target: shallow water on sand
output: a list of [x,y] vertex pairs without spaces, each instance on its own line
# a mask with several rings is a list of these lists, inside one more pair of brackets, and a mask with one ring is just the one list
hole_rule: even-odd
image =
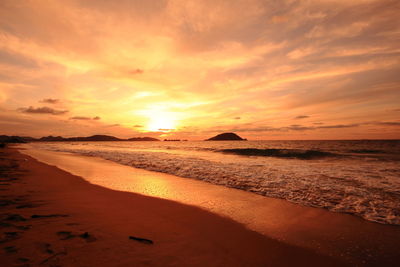
[[69,142],[33,143],[29,146],[52,151],[67,152],[103,158],[120,164],[148,170],[166,173],[186,178],[191,178],[271,197],[280,198],[308,206],[325,208],[333,211],[351,213],[371,221],[400,225],[400,141],[242,141],[222,142]]

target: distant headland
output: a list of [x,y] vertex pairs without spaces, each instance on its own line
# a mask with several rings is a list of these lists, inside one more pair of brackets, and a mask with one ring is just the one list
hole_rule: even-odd
[[161,141],[155,138],[149,137],[136,137],[125,139],[118,138],[113,136],[105,135],[94,135],[86,137],[73,137],[67,138],[60,136],[49,136],[38,138],[19,136],[14,136],[0,135],[0,142],[5,143],[23,143],[35,141],[49,142],[68,141]]

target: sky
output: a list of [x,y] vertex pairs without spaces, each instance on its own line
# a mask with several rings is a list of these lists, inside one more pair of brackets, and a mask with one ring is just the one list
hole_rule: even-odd
[[134,0],[106,1],[68,0],[62,1],[0,0],[0,134],[40,137],[50,135],[61,135],[66,137],[105,134],[123,138],[144,136],[200,140],[224,132],[233,132],[251,140],[291,139],[400,139],[400,4],[399,0],[302,0],[263,1],[259,0],[204,0],[200,1],[180,0]]

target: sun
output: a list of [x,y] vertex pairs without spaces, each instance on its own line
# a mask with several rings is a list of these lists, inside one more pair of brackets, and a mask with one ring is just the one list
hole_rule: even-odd
[[176,127],[177,119],[174,113],[162,110],[154,110],[154,109],[150,111],[145,115],[148,117],[148,122],[145,128],[146,128],[147,131],[156,132],[169,132],[175,129]]
[[167,116],[153,116],[155,117],[151,117],[147,126],[147,130],[150,131],[158,131],[167,132],[173,130],[175,127],[175,119]]
[[142,129],[143,132],[161,132],[168,133],[176,130],[181,119],[181,114],[175,111],[171,111],[169,106],[164,103],[159,103],[148,106],[144,109],[139,110],[135,112],[137,116],[138,115],[143,118],[144,127]]

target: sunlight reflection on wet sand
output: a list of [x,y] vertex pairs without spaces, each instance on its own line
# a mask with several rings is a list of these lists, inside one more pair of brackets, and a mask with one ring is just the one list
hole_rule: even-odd
[[279,223],[282,219],[280,214],[272,214],[269,207],[279,205],[283,205],[286,209],[292,206],[300,207],[301,212],[305,212],[309,209],[301,207],[282,200],[266,198],[262,196],[239,190],[225,187],[187,178],[183,178],[167,174],[154,172],[122,165],[106,160],[94,157],[82,156],[75,154],[60,152],[56,152],[33,149],[26,146],[27,150],[20,151],[48,164],[56,166],[68,172],[82,177],[89,182],[95,184],[115,190],[132,192],[154,197],[163,198],[201,207],[205,209],[231,218],[244,224],[252,229],[265,234],[272,235],[280,239],[284,238],[279,233],[282,229],[282,225],[275,225],[274,222]]

